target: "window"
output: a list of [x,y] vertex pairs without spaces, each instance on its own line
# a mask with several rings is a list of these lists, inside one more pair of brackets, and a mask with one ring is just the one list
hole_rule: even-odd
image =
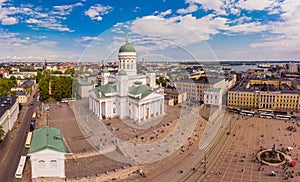
[[38,164],[38,167],[41,168],[45,168],[45,161],[44,160],[40,160]]
[[57,168],[57,161],[55,160],[51,160],[50,163],[50,168]]

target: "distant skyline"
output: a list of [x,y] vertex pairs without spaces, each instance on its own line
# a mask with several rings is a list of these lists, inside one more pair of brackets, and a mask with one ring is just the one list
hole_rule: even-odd
[[160,58],[171,61],[188,60],[300,60],[300,1],[296,0],[177,0],[148,0],[138,1],[134,0],[120,1],[111,1],[107,0],[97,1],[76,0],[64,1],[55,0],[49,1],[28,1],[0,0],[0,61],[54,61],[99,61],[106,60],[111,61],[117,59],[116,54],[120,46],[125,43],[125,35],[129,34],[129,40],[134,46],[141,59],[145,57],[150,62]]

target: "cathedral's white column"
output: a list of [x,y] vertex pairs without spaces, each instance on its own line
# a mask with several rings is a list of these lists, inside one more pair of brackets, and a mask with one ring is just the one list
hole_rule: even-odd
[[140,105],[138,105],[138,122],[140,122]]
[[149,102],[148,104],[149,112],[149,119],[151,119],[152,107],[151,108],[152,104],[151,103],[153,102]]
[[145,113],[141,116],[143,116],[143,120],[146,120],[147,111],[146,110],[145,103],[143,106],[143,113]]
[[157,100],[156,103],[156,112],[158,116],[160,114],[159,111],[160,113],[159,108],[159,100]]
[[102,113],[101,102],[99,100],[99,118],[102,119]]
[[163,100],[160,100],[160,104],[162,109],[160,114],[165,114],[165,112]]
[[95,102],[96,102],[94,98],[92,104],[93,114],[95,111]]

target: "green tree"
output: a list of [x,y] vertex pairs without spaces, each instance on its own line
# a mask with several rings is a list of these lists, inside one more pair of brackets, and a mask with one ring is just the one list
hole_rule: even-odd
[[37,71],[36,82],[39,83],[39,82],[42,78],[42,76],[43,76],[41,71]]
[[158,77],[160,78],[156,79],[156,83],[163,86],[164,88],[166,86],[167,80],[167,79],[163,77]]
[[52,77],[51,82],[51,96],[55,99],[59,101],[60,100],[63,98],[68,98],[72,97],[72,89],[73,79],[70,77]]
[[51,95],[54,99],[59,100],[61,100],[63,91],[62,89],[61,78],[59,77],[52,77],[51,81],[50,85],[51,83]]
[[8,81],[8,85],[10,88],[18,86],[17,85],[17,81],[15,76],[11,76]]
[[48,78],[44,78],[39,82],[39,86],[40,98],[43,100],[48,100],[49,98],[49,82]]
[[71,74],[71,76],[74,76],[75,72],[75,70],[73,69],[68,69],[63,73],[67,74]]
[[7,79],[1,78],[0,79],[0,95],[3,96],[7,96],[10,89],[10,87],[9,87]]
[[62,74],[62,71],[61,71],[55,70],[57,71],[53,71],[52,74]]

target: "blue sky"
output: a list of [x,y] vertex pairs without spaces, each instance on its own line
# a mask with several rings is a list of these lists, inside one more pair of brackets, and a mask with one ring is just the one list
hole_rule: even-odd
[[140,1],[134,0],[121,1],[101,0],[96,1],[76,0],[63,1],[59,0],[43,1],[32,1],[0,0],[0,61],[41,61],[45,59],[51,61],[89,61],[116,60],[116,53],[119,47],[124,43],[126,34],[130,35],[129,40],[135,46],[140,58],[155,59],[174,60],[300,60],[300,0],[294,0],[154,0],[144,0]]

